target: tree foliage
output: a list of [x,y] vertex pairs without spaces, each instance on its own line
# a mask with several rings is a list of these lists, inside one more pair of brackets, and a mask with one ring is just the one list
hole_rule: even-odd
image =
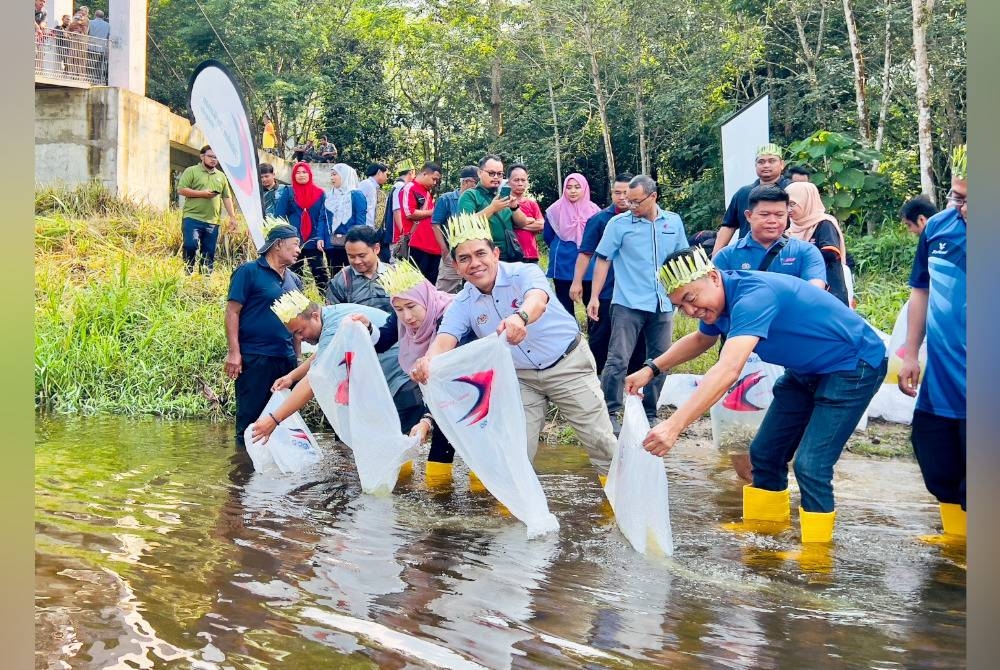
[[[690,231],[715,226],[724,210],[719,127],[724,118],[764,92],[771,96],[771,139],[786,146],[824,133],[849,145],[848,167],[833,171],[844,156],[809,157],[835,209],[854,222],[890,219],[903,199],[919,192],[911,3],[906,0],[880,0],[851,3],[865,73],[865,106],[857,105],[855,73],[842,1],[830,0],[456,0],[150,0],[149,95],[185,114],[187,79],[196,64],[209,56],[230,64],[240,77],[257,124],[267,114],[276,121],[281,139],[328,135],[341,149],[341,158],[361,169],[368,161],[438,160],[449,175],[488,152],[499,152],[507,161],[524,160],[532,170],[533,189],[545,203],[558,197],[561,176],[576,170],[588,176],[595,200],[606,201],[611,171],[649,171],[659,180],[666,205],[682,214]],[[965,3],[961,0],[936,0],[928,28],[935,172],[939,198],[947,187],[947,155],[965,136]],[[877,148],[860,144],[862,126],[880,132]],[[870,118],[857,119],[861,107]]]

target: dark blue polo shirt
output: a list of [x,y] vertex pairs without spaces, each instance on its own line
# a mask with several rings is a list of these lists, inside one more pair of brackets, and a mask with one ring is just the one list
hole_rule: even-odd
[[854,370],[862,360],[874,367],[880,366],[887,354],[879,335],[860,316],[826,291],[796,277],[769,272],[745,271],[721,271],[726,303],[723,313],[712,326],[700,321],[699,330],[708,335],[726,334],[730,338],[745,335],[760,337],[754,351],[766,362],[783,366],[797,373],[815,375]]
[[285,326],[271,309],[273,302],[284,294],[294,290],[302,290],[302,280],[292,270],[286,269],[283,278],[267,262],[263,256],[254,261],[246,262],[233,271],[227,299],[243,305],[239,317],[238,337],[241,353],[279,357],[294,356],[291,335]]
[[[599,243],[610,220],[619,212],[611,205],[590,217],[586,223],[579,248],[579,252],[593,255]],[[598,300],[608,301],[612,299],[615,281],[613,267],[609,266],[605,282]],[[594,264],[592,258],[590,266]]]

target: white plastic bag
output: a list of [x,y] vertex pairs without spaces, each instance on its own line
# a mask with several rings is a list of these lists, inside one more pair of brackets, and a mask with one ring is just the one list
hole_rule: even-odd
[[736,382],[710,410],[714,446],[724,451],[745,450],[756,433],[773,398],[772,390],[775,382],[784,372],[784,367],[764,362],[757,354],[751,353]]
[[[897,385],[899,371],[902,365],[902,357],[905,352],[905,345],[908,326],[907,322],[908,316],[909,300],[901,308],[894,325],[887,345],[888,367],[885,384]],[[924,371],[926,367],[926,339],[918,350],[918,358],[921,368],[920,380],[922,381]]]
[[669,406],[680,407],[693,394],[702,378],[702,375],[692,374],[670,374],[665,377],[657,403],[657,407]]
[[672,532],[669,517],[668,484],[662,459],[645,451],[641,443],[651,429],[639,396],[627,395],[624,404],[624,418],[618,444],[611,464],[605,491],[614,511],[616,521],[622,533],[636,551],[649,555],[664,554],[668,556],[673,554]]
[[558,529],[558,521],[549,511],[544,493],[528,457],[525,414],[521,402],[519,384],[507,344],[493,334],[432,359],[430,379],[422,388],[425,400],[437,424],[462,458],[490,492],[517,518],[527,525],[529,538]]
[[417,453],[418,440],[402,434],[400,421],[367,329],[359,323],[345,318],[332,342],[315,358],[307,375],[318,403],[341,441],[352,449],[363,491],[367,493],[390,493],[395,486],[401,465]]
[[[252,425],[247,428],[244,434],[245,445],[253,463],[255,471],[262,472],[276,468],[285,474],[297,472],[317,462],[323,457],[315,438],[297,411],[280,423],[269,437],[266,443],[253,443],[252,438]],[[261,415],[263,417],[276,411],[289,395],[290,390],[281,390],[273,393]]]

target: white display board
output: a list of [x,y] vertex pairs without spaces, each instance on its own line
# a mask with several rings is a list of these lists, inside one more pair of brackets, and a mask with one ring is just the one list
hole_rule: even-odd
[[754,164],[756,151],[760,146],[769,143],[769,95],[764,95],[736,113],[721,126],[721,135],[724,178],[724,200],[723,207],[727,207],[734,193],[742,186],[752,182],[756,179]]

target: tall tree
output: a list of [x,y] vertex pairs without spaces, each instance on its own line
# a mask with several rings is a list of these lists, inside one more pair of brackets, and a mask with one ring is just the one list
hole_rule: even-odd
[[927,27],[932,15],[934,0],[911,0],[913,14],[912,19],[913,45],[914,50],[918,138],[921,191],[936,203],[935,184],[933,170],[933,144],[930,99],[930,71],[928,61],[926,35]]

